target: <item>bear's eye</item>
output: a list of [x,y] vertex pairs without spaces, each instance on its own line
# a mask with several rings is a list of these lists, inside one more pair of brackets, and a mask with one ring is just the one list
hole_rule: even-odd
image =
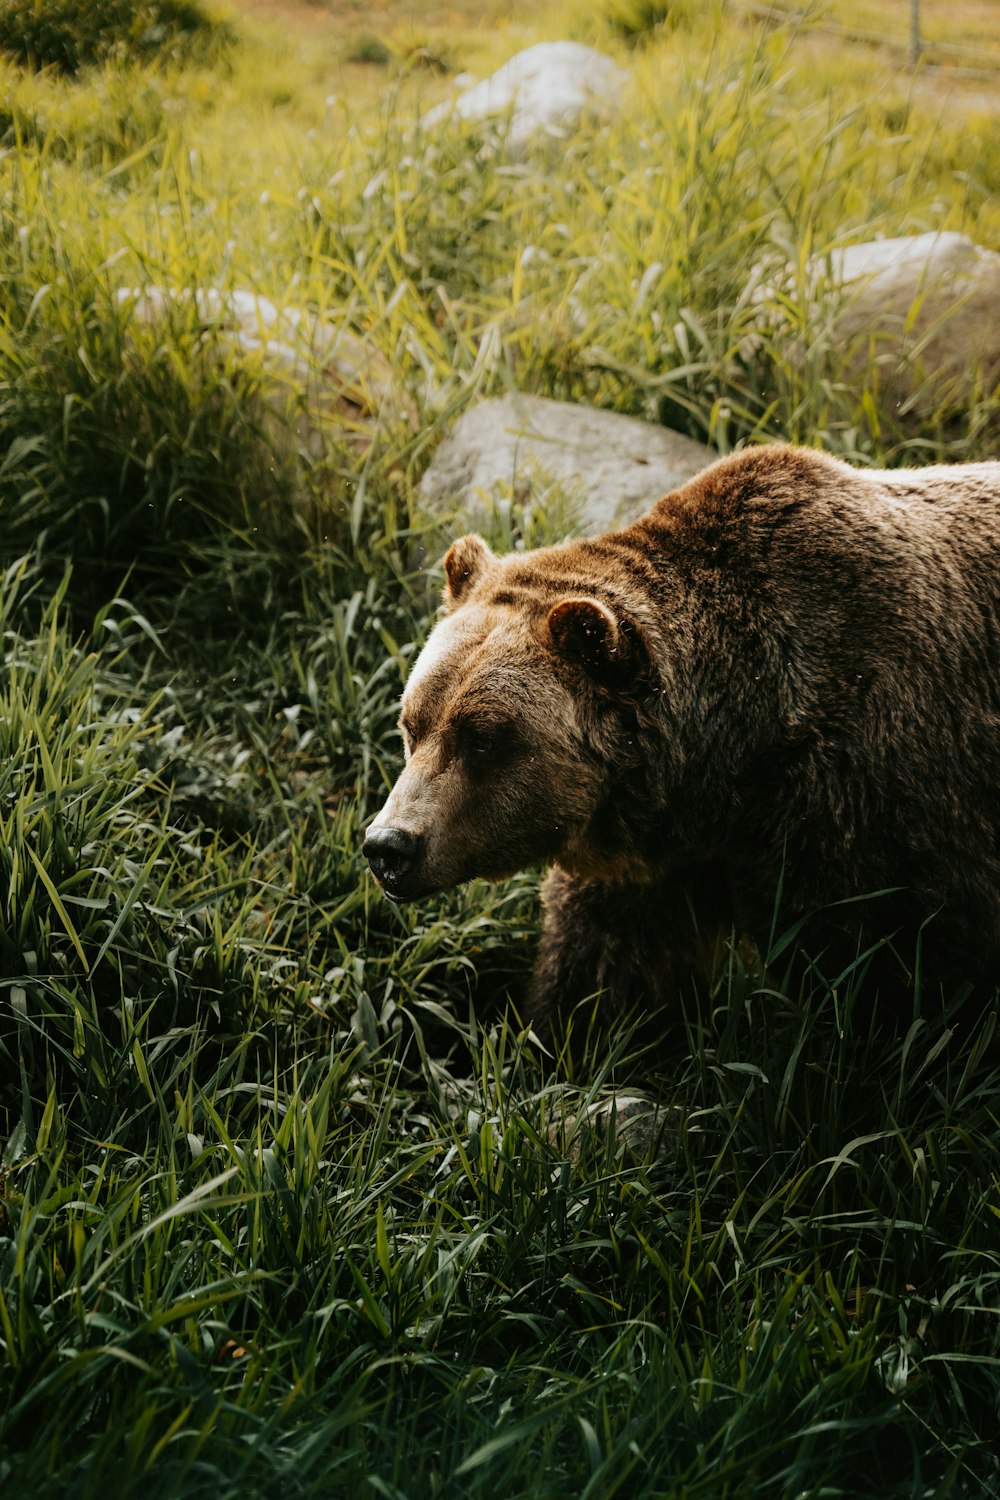
[[476,729],[467,729],[463,737],[463,748],[472,755],[481,756],[489,755],[492,751],[495,743],[493,734],[488,731]]
[[498,761],[511,747],[514,735],[511,726],[504,724],[484,724],[466,723],[459,726],[458,743],[461,753],[476,762]]
[[413,725],[408,720],[400,720],[399,727],[403,736],[405,752],[407,756],[411,755],[415,748],[417,740],[417,735]]

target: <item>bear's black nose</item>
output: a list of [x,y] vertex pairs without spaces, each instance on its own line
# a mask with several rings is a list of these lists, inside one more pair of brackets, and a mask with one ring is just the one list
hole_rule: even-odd
[[367,831],[363,846],[363,853],[379,883],[390,889],[399,883],[416,864],[423,849],[423,838],[399,828],[373,826]]

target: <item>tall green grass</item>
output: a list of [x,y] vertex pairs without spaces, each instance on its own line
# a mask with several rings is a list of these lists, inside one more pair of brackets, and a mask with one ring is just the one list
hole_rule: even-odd
[[[995,1015],[919,1006],[896,1026],[874,1024],[861,972],[833,988],[767,989],[736,953],[672,1031],[568,1017],[572,1045],[546,1054],[518,1015],[538,925],[533,876],[397,909],[377,896],[358,854],[363,829],[398,769],[397,697],[436,607],[440,543],[461,518],[421,513],[415,487],[447,422],[480,396],[517,387],[673,421],[718,447],[776,434],[822,444],[866,462],[988,456],[996,445],[995,392],[922,429],[886,424],[819,321],[795,363],[777,338],[751,343],[750,271],[872,234],[959,227],[996,247],[996,122],[934,120],[890,83],[873,99],[837,70],[797,73],[786,34],[756,35],[693,11],[661,27],[656,7],[613,7],[645,27],[624,117],[550,152],[511,157],[501,130],[421,128],[419,107],[442,89],[432,73],[398,75],[378,110],[355,112],[306,59],[242,29],[224,58],[104,64],[68,79],[4,72],[7,130],[0,166],[0,824],[0,1481],[11,1494],[143,1496],[907,1496],[992,1494],[999,1386]],[[244,289],[343,323],[385,356],[417,414],[339,426],[335,401],[303,442],[301,390],[270,404],[268,367],[206,328],[191,291]],[[507,519],[509,543],[554,540],[566,516],[558,498]],[[638,1088],[650,1098],[658,1138],[645,1141],[608,1102]],[[122,290],[172,290],[161,319],[142,323]],[[490,46],[455,31],[450,52]]]

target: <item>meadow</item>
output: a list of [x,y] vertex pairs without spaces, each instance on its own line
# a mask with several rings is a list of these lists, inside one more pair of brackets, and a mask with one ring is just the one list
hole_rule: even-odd
[[[1000,397],[986,389],[914,426],[885,419],[870,388],[846,377],[835,341],[810,324],[804,360],[764,337],[747,356],[749,268],[871,237],[955,228],[1000,251],[1000,115],[872,50],[863,55],[718,4],[340,5],[235,10],[100,0],[98,38],[65,28],[63,0],[14,1],[0,18],[0,913],[0,1482],[9,1497],[482,1497],[779,1500],[995,1495],[1000,1485],[1000,1135],[995,1013],[921,1003],[893,1030],[866,1009],[864,967],[810,988],[782,985],[781,938],[766,983],[735,947],[676,1027],[651,1037],[639,1017],[608,1027],[596,1008],[565,1019],[574,1045],[542,1050],[518,1012],[538,930],[537,873],[399,908],[381,899],[360,858],[361,831],[399,769],[398,694],[439,602],[441,552],[462,519],[421,508],[417,485],[447,424],[479,397],[519,388],[670,423],[724,451],[771,437],[814,443],[861,464],[997,457]],[[521,45],[562,34],[603,46],[635,74],[621,119],[519,157],[482,127],[420,128],[420,110],[447,94],[447,72],[495,67]],[[339,322],[376,348],[404,397],[392,413],[334,400],[306,442],[301,388],[269,405],[264,365],[206,330],[195,289],[242,289]],[[566,506],[546,493],[512,507],[496,540],[529,545],[559,537]],[[639,1147],[611,1113],[590,1129],[591,1107],[638,1088],[656,1104],[657,1138]],[[132,292],[170,288],[161,318],[138,321]]]

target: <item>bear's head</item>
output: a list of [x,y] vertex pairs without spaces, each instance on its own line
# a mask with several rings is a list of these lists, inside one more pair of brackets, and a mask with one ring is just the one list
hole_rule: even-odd
[[604,815],[616,771],[635,759],[637,687],[648,682],[650,663],[640,625],[614,602],[585,590],[586,574],[569,565],[569,547],[497,559],[480,537],[467,536],[453,544],[445,559],[445,615],[436,625],[415,664],[403,698],[401,720],[407,763],[381,812],[367,830],[363,851],[384,892],[396,901],[448,888],[473,877],[502,878],[530,865],[554,860],[581,873],[614,874],[618,852],[609,845]]

